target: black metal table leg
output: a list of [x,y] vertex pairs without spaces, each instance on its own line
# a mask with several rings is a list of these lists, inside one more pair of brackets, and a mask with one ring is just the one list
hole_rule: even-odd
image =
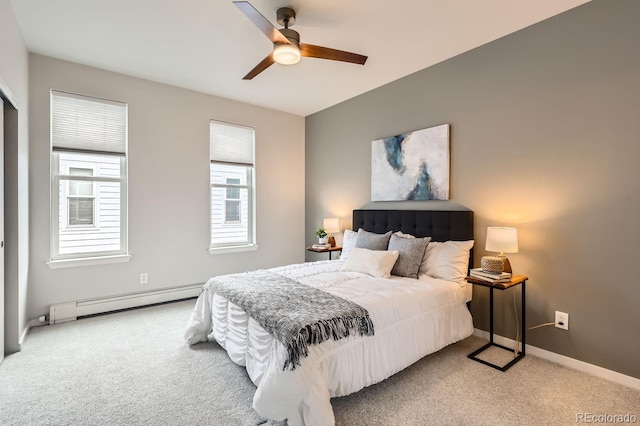
[[[468,355],[469,358],[486,365],[504,372],[525,356],[526,338],[526,313],[526,291],[525,286],[527,277],[521,276],[511,278],[511,282],[500,285],[487,283],[480,280],[475,280],[471,277],[467,277],[467,281],[473,284],[489,287],[490,293],[490,302],[489,309],[490,313],[489,342],[480,348]],[[498,347],[513,353],[514,349],[498,344],[494,342],[494,296],[493,292],[495,288],[502,290],[518,285],[521,284],[521,298],[522,302],[521,311],[521,347],[520,351],[515,350],[515,355],[513,359],[504,366],[499,366],[479,358],[476,356],[492,346]]]

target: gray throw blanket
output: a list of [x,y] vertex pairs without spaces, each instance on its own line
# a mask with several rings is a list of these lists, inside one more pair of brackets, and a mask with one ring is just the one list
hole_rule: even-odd
[[287,348],[288,356],[283,369],[295,370],[296,365],[300,365],[300,358],[308,355],[308,345],[321,343],[331,338],[338,340],[353,334],[366,335],[374,335],[374,327],[367,310],[354,303],[312,287],[305,285],[287,277],[263,270],[211,278],[203,290],[210,290],[238,306]]

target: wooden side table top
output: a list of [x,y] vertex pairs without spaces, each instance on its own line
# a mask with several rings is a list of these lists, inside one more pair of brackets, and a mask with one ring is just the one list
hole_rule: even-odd
[[338,246],[326,248],[320,248],[310,247],[312,246],[306,248],[308,249],[306,250],[319,253],[323,253],[337,251],[341,251],[342,249],[343,248]]
[[492,287],[497,289],[504,290],[514,286],[519,285],[523,283],[528,280],[528,277],[523,275],[512,275],[510,282],[493,283],[475,277],[469,276],[465,277],[466,281],[472,284],[479,285],[487,287]]

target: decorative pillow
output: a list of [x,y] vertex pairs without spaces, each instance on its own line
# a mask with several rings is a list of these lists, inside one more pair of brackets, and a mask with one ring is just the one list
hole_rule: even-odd
[[419,271],[419,275],[425,274],[435,278],[445,279],[445,280],[461,282],[467,275],[469,263],[469,253],[474,244],[474,240],[464,241],[430,242],[426,249],[424,258]]
[[342,248],[340,259],[347,259],[350,253],[355,246],[358,234],[357,232],[348,229],[344,231],[343,237]]
[[431,239],[430,237],[422,238],[408,238],[403,235],[392,234],[389,243],[388,250],[397,250],[399,253],[399,257],[394,266],[391,272],[393,275],[418,279],[418,272],[421,264],[428,244]]
[[399,251],[390,251],[372,250],[356,247],[352,249],[341,270],[347,271],[364,273],[379,278],[390,278],[391,271],[399,255]]
[[355,247],[359,248],[363,248],[371,250],[387,250],[388,244],[392,231],[388,231],[387,233],[383,234],[378,234],[366,231],[360,228],[358,231],[358,234]]
[[393,234],[395,235],[402,238],[412,239],[416,238],[416,237],[410,234],[403,233],[402,231],[397,231]]

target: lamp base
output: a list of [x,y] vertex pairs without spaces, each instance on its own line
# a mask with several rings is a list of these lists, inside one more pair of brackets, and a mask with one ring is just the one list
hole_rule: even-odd
[[485,272],[494,273],[499,273],[503,272],[512,273],[512,271],[509,259],[503,254],[496,256],[483,256],[481,260],[481,267]]
[[505,272],[512,273],[512,269],[508,258],[505,256],[498,256],[503,259],[503,271]]
[[489,273],[498,274],[502,273],[504,270],[504,261],[503,257],[493,256],[483,256],[481,260],[481,266],[482,270]]
[[328,245],[329,243],[331,247],[335,247],[336,245],[335,239],[333,235],[330,235],[328,239]]

